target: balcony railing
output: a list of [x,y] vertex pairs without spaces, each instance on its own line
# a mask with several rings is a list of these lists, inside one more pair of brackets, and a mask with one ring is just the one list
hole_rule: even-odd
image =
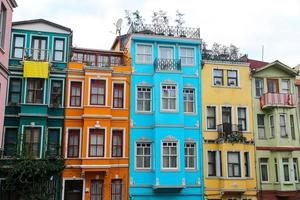
[[23,60],[30,61],[43,61],[45,62],[50,60],[50,50],[48,49],[38,49],[28,48],[24,48],[23,51]]
[[218,139],[219,141],[232,142],[230,143],[244,142],[245,140],[242,133],[242,127],[243,126],[234,124],[226,123],[222,123],[224,124],[219,124],[217,127],[218,135]]
[[154,66],[156,71],[181,71],[181,60],[175,59],[155,59],[154,62]]
[[181,27],[173,26],[160,25],[146,24],[131,24],[131,25],[128,31],[128,34],[136,33],[140,33],[154,35],[159,35],[175,37],[179,37],[196,39],[200,39],[200,28]]
[[292,94],[284,93],[264,93],[260,98],[260,102],[261,108],[274,107],[293,107],[295,104],[294,100],[294,96]]

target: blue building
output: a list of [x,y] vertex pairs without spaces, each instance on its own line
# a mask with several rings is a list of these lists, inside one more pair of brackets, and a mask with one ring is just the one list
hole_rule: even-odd
[[201,117],[201,54],[200,50],[201,42],[199,29],[167,27],[159,29],[150,25],[131,26],[127,35],[119,36],[113,46],[113,49],[119,48],[128,54],[132,60],[131,97],[130,161],[130,199],[136,199],[203,199],[203,171]]

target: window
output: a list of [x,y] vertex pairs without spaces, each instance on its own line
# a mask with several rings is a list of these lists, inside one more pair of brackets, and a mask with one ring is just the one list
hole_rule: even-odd
[[244,161],[245,173],[245,177],[250,177],[250,169],[251,171],[250,162],[250,156],[249,152],[244,152]]
[[281,92],[283,93],[287,93],[285,94],[290,93],[290,81],[288,79],[284,79],[281,81],[281,85],[282,89]]
[[247,129],[247,112],[246,108],[242,108],[241,107],[237,108],[238,110],[238,123],[239,129],[243,130],[241,131],[246,131]]
[[56,38],[54,40],[54,51],[53,60],[56,61],[62,61],[60,62],[64,61],[64,44],[65,40],[64,39],[60,39]]
[[103,198],[103,181],[101,180],[91,180],[91,185],[90,196],[90,200],[102,200]]
[[185,160],[185,168],[188,169],[196,169],[196,143],[186,143],[184,144]]
[[11,104],[19,104],[21,101],[21,95],[22,83],[22,79],[18,78],[10,78],[9,91],[8,103]]
[[151,112],[152,108],[151,109],[152,101],[152,88],[148,87],[143,87],[139,86],[138,88],[137,86],[137,111],[140,112]]
[[280,133],[281,137],[288,137],[287,133],[286,124],[286,115],[284,114],[280,114]]
[[4,5],[2,4],[1,3],[0,18],[0,48],[4,49],[5,38],[6,26],[7,15],[7,11]]
[[44,84],[44,79],[34,78],[28,78],[27,81],[27,101],[25,102],[29,103],[42,104],[43,102]]
[[152,45],[137,44],[136,55],[136,61],[137,63],[146,64],[151,64],[153,62],[152,59]]
[[13,157],[17,155],[17,146],[18,140],[17,142],[18,134],[18,128],[5,128],[4,148],[4,156],[7,157]]
[[216,157],[216,151],[208,151],[208,176],[217,176],[217,172]]
[[67,156],[70,158],[78,158],[79,156],[79,152],[80,136],[80,130],[78,129],[70,129],[68,132],[68,141]]
[[111,56],[110,58],[111,62],[111,65],[114,66],[120,66],[121,64],[121,57],[117,56]]
[[25,36],[23,35],[13,35],[13,43],[12,58],[22,59],[23,58],[25,42]]
[[291,135],[292,139],[295,140],[295,131],[294,116],[292,115],[290,115],[290,121]]
[[258,138],[260,139],[264,139],[266,138],[265,133],[265,127],[264,116],[266,115],[262,114],[257,114],[257,118],[258,134]]
[[110,65],[110,60],[108,56],[100,55],[102,56],[98,56],[98,66],[101,67],[109,67]]
[[162,85],[162,110],[173,111],[175,111],[177,108],[177,86],[175,85]]
[[32,39],[32,54],[32,59],[36,61],[46,61],[48,58],[47,39],[46,37],[37,37],[35,35]]
[[93,105],[105,105],[105,87],[106,81],[104,80],[96,80],[92,79],[91,81],[90,98],[90,104]]
[[214,106],[208,106],[206,107],[207,111],[207,129],[210,130],[216,130],[217,126],[216,128],[216,107]]
[[298,158],[293,158],[293,164],[294,174],[294,178],[295,182],[299,182],[299,171],[298,162]]
[[274,138],[275,136],[275,131],[274,122],[274,118],[272,114],[270,117],[269,115],[270,127],[270,134],[271,138]]
[[83,62],[88,66],[95,66],[96,64],[96,56],[92,54],[84,54],[83,57]]
[[122,180],[116,179],[114,180],[112,180],[111,191],[111,200],[122,200],[123,192],[123,187],[122,189],[123,183],[122,185]]
[[184,88],[183,92],[184,98],[184,112],[187,113],[195,113],[195,90],[193,89]]
[[268,166],[268,158],[260,158],[260,165],[261,181],[263,182],[267,182],[269,181]]
[[178,168],[178,155],[177,142],[163,142],[163,149],[162,153],[163,159],[163,168],[166,169],[174,169]]
[[279,93],[278,84],[278,79],[267,79],[267,83],[268,93]]
[[136,169],[151,169],[151,143],[145,142],[137,142],[136,145]]
[[104,152],[105,144],[104,146],[105,138],[105,130],[103,129],[89,129],[89,157],[104,157]]
[[55,157],[59,155],[60,153],[60,129],[54,129],[50,128],[52,129],[48,129],[48,133],[47,150],[47,154],[50,156]]
[[181,64],[184,65],[195,65],[195,50],[194,48],[184,47],[180,47],[180,54]]
[[238,86],[238,74],[237,70],[227,70],[227,85],[230,86]]
[[228,156],[227,160],[228,164],[228,177],[241,177],[241,168],[240,157],[240,153],[238,152],[227,152],[227,156]]
[[279,182],[278,168],[278,165],[277,160],[275,157],[274,159],[275,173],[275,182]]
[[255,86],[256,90],[255,90],[257,98],[258,97],[259,97],[263,95],[263,79],[260,79],[256,78],[255,81]]
[[38,158],[40,157],[41,139],[41,128],[31,127],[26,127],[24,128],[23,143],[23,150],[21,151],[27,155],[34,156],[32,157]]
[[223,70],[221,69],[214,69],[213,72],[214,85],[222,85],[224,84],[223,81],[224,83],[223,78]]
[[54,106],[54,105],[58,106],[62,106],[62,95],[63,81],[61,80],[52,80],[51,83],[51,89],[50,104]]
[[283,167],[284,179],[285,182],[289,182],[290,180],[290,175],[289,162],[289,158],[282,158]]
[[123,155],[123,131],[121,130],[113,130],[112,133],[112,157],[122,157]]
[[82,82],[77,82],[73,81],[71,82],[71,86],[70,91],[71,89],[70,95],[71,93],[70,100],[70,106],[77,107],[81,107],[81,100],[82,96],[81,98],[82,92]]
[[174,48],[172,47],[159,47],[159,59],[174,59]]
[[113,90],[113,107],[116,108],[124,108],[124,84],[122,83],[114,83],[113,88],[114,92]]

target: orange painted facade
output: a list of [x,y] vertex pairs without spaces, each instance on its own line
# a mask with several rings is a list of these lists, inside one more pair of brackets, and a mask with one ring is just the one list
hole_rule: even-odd
[[[103,200],[112,199],[111,195],[117,195],[121,192],[123,199],[128,199],[128,195],[129,173],[128,169],[129,165],[129,141],[130,119],[129,113],[130,95],[130,80],[131,68],[129,64],[124,64],[116,66],[109,63],[109,67],[97,66],[93,63],[94,67],[78,62],[69,62],[66,84],[66,101],[64,139],[64,153],[66,161],[66,168],[63,173],[63,195],[65,199],[68,194],[68,199],[72,199],[74,195],[79,195],[75,185],[74,190],[70,189],[69,180],[82,180],[82,199],[89,200],[92,195],[100,195]],[[104,97],[101,97],[104,105],[92,105],[91,87],[98,79],[104,86]],[[123,85],[123,100],[122,108],[114,108],[116,104],[113,104],[115,87],[120,84]],[[82,86],[81,93],[80,104],[78,103],[80,97],[72,99],[75,93],[74,82]],[[91,134],[95,132],[100,132],[105,134],[101,138],[91,139]],[[79,132],[80,143],[77,144],[77,138],[71,135],[73,130]],[[112,135],[119,131],[121,136],[113,142]],[[119,181],[121,184],[121,189],[117,186],[112,186],[112,181]],[[91,185],[94,180],[101,182],[101,187]],[[75,153],[78,145],[78,157]],[[77,107],[73,105],[77,100]],[[108,56],[109,52],[103,52]],[[101,53],[99,52],[88,52],[90,53]],[[117,149],[113,153],[113,148]],[[93,154],[98,154],[95,156],[90,156]],[[97,148],[94,144],[98,144]],[[124,55],[119,52],[119,55]],[[78,88],[77,92],[81,91]]]

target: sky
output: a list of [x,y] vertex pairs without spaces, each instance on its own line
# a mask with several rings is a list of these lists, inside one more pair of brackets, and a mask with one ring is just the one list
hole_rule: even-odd
[[[185,26],[200,28],[201,34],[201,38],[207,43],[209,47],[215,42],[225,45],[233,44],[237,46],[242,54],[248,54],[248,58],[262,60],[262,46],[264,46],[264,53],[263,60],[269,62],[278,60],[292,67],[300,63],[300,0],[187,0],[82,0],[17,0],[18,6],[14,12],[13,20],[16,21],[41,18],[57,23],[70,28],[73,30],[73,45],[79,47],[102,49],[109,50],[116,35],[114,23],[120,18],[124,18],[126,9],[132,11],[139,10],[146,22],[151,23],[152,12],[161,9],[167,12],[170,19],[170,25],[174,22],[176,9],[185,14]],[[125,20],[123,20],[122,33],[126,33],[128,28]]]

